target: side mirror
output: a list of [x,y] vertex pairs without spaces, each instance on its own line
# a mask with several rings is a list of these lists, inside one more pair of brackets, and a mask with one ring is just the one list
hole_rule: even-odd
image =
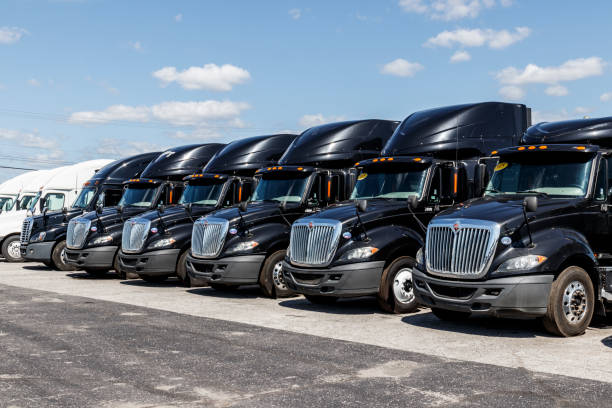
[[187,203],[185,207],[188,213],[190,214],[192,213],[192,209],[193,203],[189,202],[191,203]]
[[526,211],[530,212],[534,212],[537,210],[538,206],[538,198],[535,196],[529,196],[524,199],[523,204],[523,205]]
[[240,212],[245,212],[247,211],[248,203],[247,201],[241,201],[238,207]]
[[281,212],[285,212],[286,208],[286,201],[283,201],[279,203],[279,208]]
[[103,207],[101,203],[98,203],[96,206],[96,213],[98,214],[102,214],[103,210]]
[[63,207],[61,211],[63,215],[66,215],[68,211],[68,208],[67,207]]
[[478,163],[476,169],[476,173],[475,182],[477,183],[475,187],[475,192],[480,197],[484,192],[488,183],[488,169],[487,165],[483,163]]
[[123,211],[123,206],[117,206],[117,211],[120,215]]
[[49,207],[44,207],[42,211],[42,215],[45,216],[46,216],[47,213],[49,209],[47,208]]
[[367,200],[363,199],[365,200],[360,200],[356,201],[355,205],[358,211],[363,213],[364,212],[366,211],[367,207]]
[[408,205],[411,207],[409,208],[416,209],[418,206],[418,196],[416,195],[410,195],[408,198]]
[[164,204],[159,204],[157,208],[158,212],[161,214],[163,214],[165,212],[165,208],[166,208]]

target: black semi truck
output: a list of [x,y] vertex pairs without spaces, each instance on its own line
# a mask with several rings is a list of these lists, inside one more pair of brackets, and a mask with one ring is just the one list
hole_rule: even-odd
[[99,206],[107,207],[116,206],[119,202],[123,193],[123,182],[128,179],[138,177],[150,162],[158,156],[161,152],[153,152],[133,156],[110,163],[98,171],[93,178],[85,183],[79,195],[70,208],[65,208],[60,211],[49,212],[38,216],[25,218],[21,235],[21,254],[25,260],[41,262],[47,266],[64,271],[76,270],[74,266],[66,263],[65,259],[66,237],[68,222],[74,218],[94,210]]
[[114,207],[104,208],[100,206],[94,211],[70,220],[67,230],[65,255],[67,263],[92,275],[102,275],[113,268],[122,279],[126,276],[119,266],[118,253],[122,238],[123,224],[125,220],[162,205],[168,205],[178,202],[184,187],[183,177],[198,171],[225,145],[221,144],[199,144],[172,148],[160,154],[145,168],[140,176],[123,182],[124,190],[119,203]]
[[191,283],[185,268],[185,258],[190,247],[192,230],[195,219],[212,211],[240,203],[251,194],[255,182],[254,173],[262,167],[275,164],[296,136],[289,134],[258,136],[238,140],[227,145],[211,159],[201,173],[190,175],[184,179],[187,184],[178,205],[159,210],[150,211],[124,222],[122,244],[119,256],[121,271],[138,274],[145,281],[161,281],[174,274],[188,287]]
[[342,297],[376,295],[380,306],[388,312],[401,313],[413,311],[418,307],[412,288],[412,269],[417,251],[424,243],[426,226],[436,213],[468,198],[480,195],[494,166],[494,159],[483,159],[491,150],[516,144],[530,123],[530,110],[523,105],[491,102],[437,108],[413,113],[404,120],[387,143],[379,157],[355,163],[359,176],[349,201],[296,221],[292,228],[289,250],[283,264],[284,278],[289,288],[304,295],[314,303],[331,303]]
[[432,308],[433,313],[441,319],[461,319],[473,315],[488,315],[504,317],[540,317],[545,328],[555,335],[570,336],[584,333],[594,314],[604,315],[612,302],[612,117],[537,124],[528,129],[522,139],[522,145],[493,151],[500,159],[483,197],[465,202],[442,213],[429,224],[424,251],[420,250],[413,274],[416,295],[419,302]]
[[191,252],[187,257],[187,271],[192,278],[206,281],[213,288],[224,289],[247,284],[259,284],[264,294],[270,297],[282,297],[292,294],[283,281],[281,266],[289,240],[291,223],[298,218],[318,211],[325,207],[346,199],[352,190],[356,175],[351,166],[356,161],[377,156],[399,122],[380,120],[362,120],[336,123],[314,127],[303,132],[291,145],[276,165],[260,169],[257,173],[260,179],[255,190],[248,201],[237,207],[217,211],[197,220],[193,227]]

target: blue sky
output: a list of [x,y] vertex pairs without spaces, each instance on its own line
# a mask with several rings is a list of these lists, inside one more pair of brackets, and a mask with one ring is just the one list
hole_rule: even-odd
[[[342,119],[374,117],[400,120],[415,110],[451,104],[489,100],[517,101],[533,107],[535,120],[556,120],[575,117],[609,115],[612,108],[610,1],[444,0],[310,1],[202,1],[2,0],[0,8],[0,166],[43,168],[99,157],[113,158],[193,142],[222,141],[287,130],[298,132],[311,125]],[[16,170],[0,170],[0,181],[20,173]]]

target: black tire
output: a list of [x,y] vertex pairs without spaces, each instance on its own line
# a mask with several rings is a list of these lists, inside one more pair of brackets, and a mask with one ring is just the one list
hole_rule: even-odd
[[430,309],[434,315],[441,320],[448,321],[460,321],[468,319],[471,313],[435,308]]
[[239,286],[237,285],[232,285],[216,283],[209,283],[208,285],[212,288],[219,291],[228,291],[236,289]]
[[74,271],[77,269],[74,266],[65,262],[65,257],[66,241],[62,240],[55,245],[51,254],[51,264],[54,269],[62,271]]
[[259,285],[264,295],[270,298],[283,298],[293,296],[294,294],[286,285],[282,273],[282,262],[285,257],[286,250],[280,250],[271,254],[264,262],[259,277]]
[[42,262],[46,267],[51,269],[55,269],[53,263],[50,261],[42,261]]
[[187,287],[191,287],[191,280],[186,268],[186,260],[188,255],[188,251],[184,251],[179,257],[177,262],[176,269],[176,274],[179,280],[183,285]]
[[579,335],[584,333],[592,320],[595,304],[595,298],[593,285],[589,276],[585,270],[576,266],[570,266],[563,270],[553,283],[551,289],[549,296],[546,315],[542,320],[543,326],[549,333],[560,336],[567,337]]
[[415,258],[404,256],[396,259],[383,270],[382,280],[377,298],[379,306],[386,312],[400,314],[413,312],[417,310],[419,305],[414,295],[412,280],[412,269],[415,264]]
[[118,251],[114,258],[113,265],[113,269],[119,278],[119,279],[123,280],[127,279],[127,275],[125,271],[121,270],[119,256],[119,251]]
[[151,283],[158,283],[166,281],[169,276],[170,275],[140,275],[140,278],[145,281]]
[[85,272],[91,276],[96,277],[104,277],[109,272],[108,270],[100,269],[85,269]]
[[25,260],[21,257],[20,246],[20,236],[16,235],[13,235],[6,238],[1,247],[2,254],[7,262],[15,263],[16,262],[22,262]]
[[321,305],[331,305],[336,303],[338,299],[338,297],[334,296],[312,295],[304,295],[306,299],[310,302],[314,304]]

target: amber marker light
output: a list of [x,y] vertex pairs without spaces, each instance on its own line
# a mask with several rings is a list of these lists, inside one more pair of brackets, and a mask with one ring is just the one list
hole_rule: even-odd
[[395,159],[391,157],[392,158],[388,158],[387,161],[392,161]]
[[302,167],[298,167],[297,169],[298,171],[302,171],[304,169]]
[[534,150],[537,148],[534,146],[529,146],[528,149],[530,150]]
[[379,159],[373,159],[373,162],[378,162]]
[[584,150],[587,148],[584,146],[576,146],[575,149],[580,150]]
[[519,152],[520,151],[525,150],[525,147],[518,147]]
[[496,150],[494,151],[493,152],[492,150],[491,155],[494,155],[498,153],[498,151]]
[[540,146],[539,145],[539,149],[544,150],[548,148],[548,146],[544,145]]
[[420,158],[416,158],[414,159],[413,160],[413,161],[418,162],[422,161],[422,159]]

